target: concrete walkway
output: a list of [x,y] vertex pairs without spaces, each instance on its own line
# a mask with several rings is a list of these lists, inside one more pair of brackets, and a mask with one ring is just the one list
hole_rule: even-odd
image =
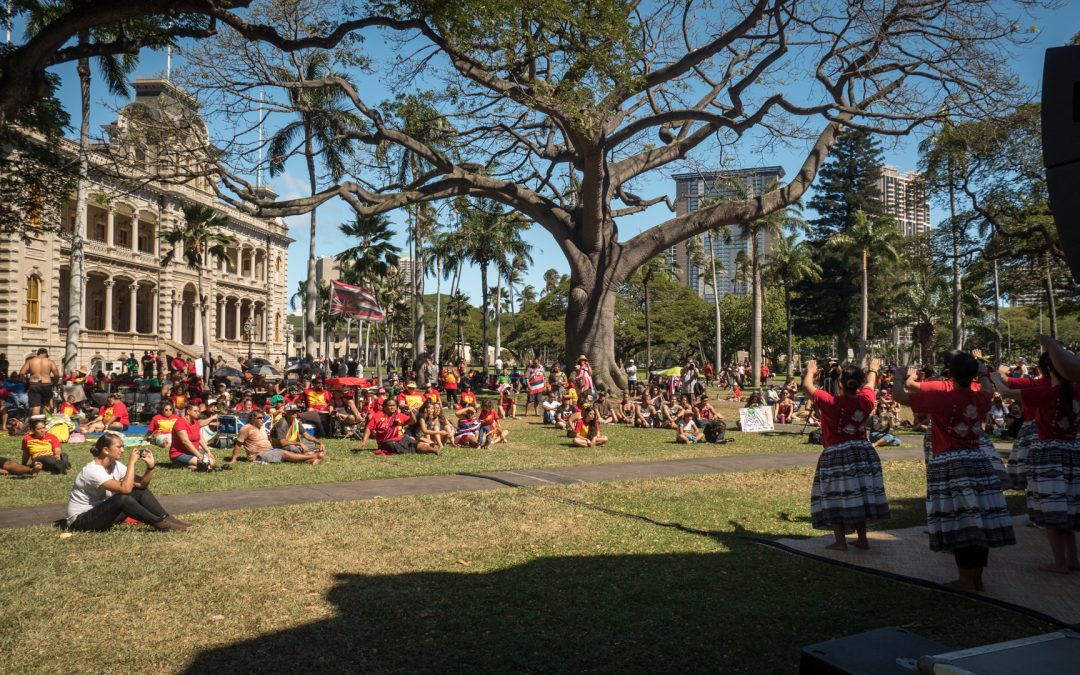
[[[510,485],[535,486],[646,479],[701,474],[738,472],[816,466],[818,452],[691,458],[642,462],[618,463],[498,472],[470,475],[441,475],[248,489],[158,497],[168,512],[177,515],[210,510],[233,510],[335,501],[346,501],[482,490],[510,489]],[[0,530],[53,523],[66,516],[66,504],[0,509]],[[922,459],[921,448],[881,448],[882,461]]]

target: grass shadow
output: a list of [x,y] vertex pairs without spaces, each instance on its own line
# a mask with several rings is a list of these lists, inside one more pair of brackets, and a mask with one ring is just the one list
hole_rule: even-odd
[[[1045,626],[1006,612],[991,610],[966,601],[915,588],[898,594],[895,584],[775,551],[724,533],[706,533],[723,545],[721,552],[548,557],[485,573],[430,571],[385,575],[339,574],[326,599],[337,609],[334,617],[201,652],[190,662],[187,673],[230,672],[280,672],[341,670],[410,672],[432,669],[469,672],[602,671],[663,672],[706,669],[724,672],[795,672],[801,646],[876,627],[921,621],[920,632],[946,643],[964,646],[1041,630]],[[924,616],[926,603],[945,602],[951,607],[939,623]],[[747,588],[761,588],[761,593],[746,593]]]

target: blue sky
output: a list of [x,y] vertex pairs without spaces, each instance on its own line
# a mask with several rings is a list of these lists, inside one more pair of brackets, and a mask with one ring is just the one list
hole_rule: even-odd
[[[1040,30],[1037,39],[1015,52],[1014,71],[1027,84],[1036,88],[1041,80],[1043,52],[1046,48],[1066,43],[1080,28],[1080,3],[1067,2],[1058,12],[1038,14],[1031,23]],[[526,283],[541,288],[543,271],[553,267],[561,272],[569,271],[558,246],[547,232],[536,225],[525,236],[532,245],[534,265],[526,277]],[[349,244],[337,231],[337,224],[351,220],[351,210],[343,202],[333,202],[319,209],[319,233],[316,243],[317,255],[332,256]],[[288,289],[294,289],[306,273],[305,264],[308,247],[308,215],[287,218],[294,242],[290,248]],[[903,171],[915,169],[918,161],[917,146],[921,137],[917,135],[897,140],[885,139],[885,161]],[[100,126],[112,121],[115,109],[124,103],[109,98],[99,82],[92,92],[93,111],[91,121],[92,133],[99,133]],[[273,179],[272,184],[282,197],[307,195],[307,179],[300,165],[290,165],[286,173]],[[78,83],[74,66],[69,64],[54,70],[62,79],[60,95],[76,126],[78,115]],[[622,238],[626,239],[669,216],[665,207],[654,207],[646,212],[621,220],[619,226]],[[789,150],[781,148],[776,154],[747,161],[747,165],[781,165],[789,175],[798,169],[804,157],[797,148]],[[635,186],[640,194],[648,196],[674,192],[673,171],[660,170]],[[146,75],[163,72],[165,67],[165,53],[144,51],[136,73]],[[478,270],[466,268],[462,283],[463,289],[477,305],[480,297],[480,278]],[[368,101],[378,101],[391,96],[377,76],[361,82]],[[393,213],[390,218],[401,227],[395,242],[405,250],[404,213]],[[932,222],[938,222],[943,216],[940,205],[933,205]],[[182,58],[173,54],[173,67],[182,66]],[[428,277],[428,292],[434,291],[434,278]]]

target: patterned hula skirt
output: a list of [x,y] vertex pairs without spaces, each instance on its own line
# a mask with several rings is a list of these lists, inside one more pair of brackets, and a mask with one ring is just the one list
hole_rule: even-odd
[[855,524],[867,521],[889,519],[890,513],[884,487],[880,459],[872,445],[867,440],[851,440],[827,447],[823,451],[818,460],[814,476],[811,495],[811,515],[812,525],[815,529],[831,531],[834,524],[843,524],[846,533],[853,533]]
[[1027,484],[1027,471],[1026,467],[1030,446],[1037,438],[1037,426],[1034,420],[1023,421],[1009,455],[1007,468],[1010,481],[1007,487],[1019,490],[1026,490]]
[[927,495],[926,505],[930,550],[935,551],[946,551],[973,546],[995,548],[1016,543],[1012,522],[1002,490],[1000,476],[993,466],[984,447],[972,449],[951,450],[932,457],[927,465]]
[[992,468],[998,476],[1000,484],[1002,489],[1007,489],[1011,485],[1008,472],[999,452],[994,446],[992,436],[984,431],[980,434],[980,447],[987,456],[991,463]]
[[1080,441],[1052,439],[1045,440],[1036,439],[1030,445],[1027,461],[1027,496],[1029,519],[1040,527],[1074,530],[1080,530]]

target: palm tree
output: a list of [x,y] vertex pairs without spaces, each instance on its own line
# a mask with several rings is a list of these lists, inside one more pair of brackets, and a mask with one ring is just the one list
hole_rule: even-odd
[[767,241],[781,236],[785,227],[792,228],[806,227],[801,217],[799,205],[781,209],[761,219],[749,223],[744,230],[750,246],[749,253],[751,292],[752,296],[751,303],[751,369],[752,387],[760,387],[762,348],[762,338],[764,291],[762,280],[762,247]]
[[[277,131],[269,140],[269,166],[271,177],[284,172],[286,161],[295,153],[298,143],[305,160],[311,194],[317,193],[316,157],[320,160],[335,182],[346,173],[346,160],[353,152],[354,142],[347,133],[364,127],[362,118],[340,107],[346,97],[342,89],[334,84],[317,87],[302,87],[286,86],[291,109],[297,113],[297,117]],[[316,207],[310,211],[309,254],[307,265],[305,316],[305,349],[307,354],[313,354],[315,346],[316,298]],[[329,56],[324,52],[311,52],[301,56],[295,73],[283,68],[273,68],[273,76],[279,82],[310,81],[342,76],[332,71]]]
[[[521,219],[503,213],[501,206],[491,200],[482,198],[466,212],[460,232],[467,257],[480,268],[482,292],[482,309],[481,324],[484,372],[489,370],[487,308],[491,306],[488,282],[488,267],[493,262],[497,263],[505,257],[517,254],[527,254],[531,247],[522,239],[521,233],[526,225]],[[497,286],[501,287],[501,273],[497,278]]]
[[899,258],[898,251],[902,238],[891,217],[871,218],[862,210],[857,210],[854,215],[853,224],[845,231],[837,232],[828,239],[828,245],[840,250],[848,258],[858,258],[861,269],[861,295],[860,336],[858,350],[858,363],[864,363],[867,352],[869,313],[869,268],[872,257],[887,262],[896,262]]
[[[339,225],[339,231],[347,237],[359,239],[359,243],[340,252],[335,258],[340,263],[339,274],[343,282],[359,285],[370,291],[374,290],[374,280],[384,276],[399,263],[400,248],[390,242],[393,232],[389,218],[383,214],[369,216],[357,216],[352,222]],[[370,323],[368,323],[367,337],[364,342],[364,355],[368,355],[370,344]]]
[[235,238],[220,231],[221,226],[225,224],[226,217],[211,207],[199,204],[184,204],[183,209],[185,220],[184,226],[164,233],[163,240],[172,246],[160,263],[164,269],[177,257],[182,257],[187,267],[196,271],[198,295],[201,314],[203,353],[204,364],[209,368],[209,327],[207,317],[208,302],[203,289],[203,268],[211,260],[217,262],[229,260],[227,249],[237,243]]
[[702,252],[709,264],[711,280],[709,284],[713,290],[715,346],[715,371],[718,375],[723,369],[720,297],[720,292],[718,275],[725,270],[724,265],[717,260],[716,251],[716,242],[720,239],[730,244],[730,236],[727,227],[710,229],[702,245],[709,250]]
[[673,277],[677,276],[678,266],[677,260],[668,261],[666,255],[662,254],[651,259],[634,272],[631,278],[635,276],[642,287],[646,330],[646,381],[650,375],[649,371],[652,367],[652,356],[651,352],[652,344],[650,286],[656,275],[667,274]]
[[436,231],[431,236],[429,249],[434,260],[436,284],[435,329],[435,360],[437,364],[442,362],[442,332],[443,328],[442,319],[442,296],[441,289],[443,280],[449,280],[459,266],[447,265],[447,261],[460,260],[461,256],[457,255],[457,239],[452,232],[442,231]]
[[[520,274],[520,270],[527,270],[532,261],[530,253],[532,247],[523,240],[521,233],[528,226],[513,216],[508,216],[505,228],[500,228],[500,235],[505,238],[501,243],[501,250],[495,261],[497,274],[496,298],[494,304],[495,340],[495,357],[501,356],[502,342],[502,326],[501,319],[504,301],[509,300],[512,313],[513,286],[515,273]],[[505,278],[509,287],[509,298],[503,298],[501,285]],[[519,227],[515,227],[511,220],[516,222]]]
[[518,295],[520,304],[519,307],[519,311],[523,309],[526,305],[537,302],[537,296],[536,289],[531,285],[524,285]]
[[451,295],[448,305],[447,310],[455,317],[458,335],[458,345],[459,347],[458,356],[459,360],[464,358],[464,344],[463,317],[467,316],[471,307],[469,304],[469,296],[458,290]]
[[[89,56],[76,60],[80,87],[81,118],[78,155],[78,179],[75,220],[71,236],[71,250],[65,350],[63,360],[63,369],[66,374],[77,367],[81,334],[83,294],[85,286],[84,255],[88,194],[90,99],[91,72]],[[110,94],[125,98],[129,93],[126,81],[137,65],[137,54],[104,54],[97,57],[96,64]],[[113,42],[125,32],[153,33],[161,28],[151,20],[142,20],[122,27],[116,24],[100,26],[78,33],[78,44],[82,48],[94,42]],[[28,31],[37,32],[60,14],[72,11],[75,3],[68,0],[57,3],[33,3],[28,6]],[[150,41],[148,46],[161,46],[170,40],[163,35]]]
[[543,292],[543,295],[549,295],[557,288],[561,280],[561,275],[556,269],[550,268],[544,272],[543,277],[545,284]]
[[782,286],[784,293],[787,346],[786,357],[786,372],[788,377],[794,376],[793,326],[792,311],[792,287],[803,281],[820,281],[822,271],[820,266],[814,259],[814,253],[808,241],[798,241],[799,234],[794,232],[776,238],[766,264],[767,275],[778,282]]

